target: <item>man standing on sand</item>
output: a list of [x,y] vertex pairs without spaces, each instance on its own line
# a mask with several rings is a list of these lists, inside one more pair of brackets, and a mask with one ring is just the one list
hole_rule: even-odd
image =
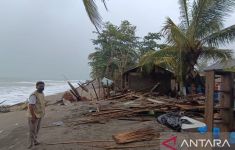
[[45,102],[44,95],[43,91],[45,86],[44,82],[40,81],[39,80],[36,84],[36,91],[31,94],[28,101],[28,115],[29,133],[29,144],[28,148],[30,149],[31,148],[35,145],[39,145],[40,144],[37,140],[37,136],[39,131],[42,117],[45,115]]

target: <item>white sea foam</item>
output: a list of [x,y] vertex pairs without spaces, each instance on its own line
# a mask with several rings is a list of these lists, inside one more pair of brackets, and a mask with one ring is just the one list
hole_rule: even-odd
[[[37,81],[1,81],[0,79],[0,102],[5,101],[5,102],[0,105],[12,105],[17,103],[26,101],[31,93],[35,90],[35,82]],[[43,80],[45,83],[46,84],[45,91],[44,90],[45,95],[52,95],[58,93],[63,92],[69,89],[69,88],[68,84],[64,81],[45,80]],[[75,84],[80,80],[74,80],[70,82],[76,87],[79,85]]]

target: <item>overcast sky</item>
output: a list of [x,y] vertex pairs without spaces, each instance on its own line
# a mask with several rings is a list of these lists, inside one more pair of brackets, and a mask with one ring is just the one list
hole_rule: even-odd
[[[36,79],[63,79],[62,75],[66,75],[70,79],[89,79],[89,73],[88,60],[87,55],[95,50],[90,40],[96,37],[92,33],[95,29],[88,18],[81,0],[0,0],[0,78]],[[107,3],[109,10],[107,13],[101,3],[97,3],[104,22],[109,21],[116,25],[120,24],[121,20],[129,20],[132,24],[137,26],[137,36],[143,36],[150,32],[158,32],[161,28],[167,16],[171,17],[177,23],[179,18],[178,0],[109,0]],[[226,21],[226,26],[234,24],[235,16],[235,12]],[[232,44],[227,47],[235,49],[235,44]]]

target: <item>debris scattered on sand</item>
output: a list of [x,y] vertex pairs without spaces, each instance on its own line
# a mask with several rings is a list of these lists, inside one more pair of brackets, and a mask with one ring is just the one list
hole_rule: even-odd
[[64,122],[62,121],[59,121],[51,123],[56,126],[60,126],[64,125]]
[[10,112],[10,106],[9,106],[4,105],[0,106],[0,113],[5,113]]

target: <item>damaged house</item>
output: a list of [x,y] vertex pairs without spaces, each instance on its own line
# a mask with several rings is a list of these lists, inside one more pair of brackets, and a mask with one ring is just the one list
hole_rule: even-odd
[[124,72],[123,75],[123,88],[137,91],[144,90],[154,90],[154,92],[159,92],[161,96],[162,95],[167,95],[172,91],[174,91],[176,86],[175,82],[174,75],[173,73],[159,66],[155,65],[153,69],[149,72],[147,72],[140,66],[135,67]]

